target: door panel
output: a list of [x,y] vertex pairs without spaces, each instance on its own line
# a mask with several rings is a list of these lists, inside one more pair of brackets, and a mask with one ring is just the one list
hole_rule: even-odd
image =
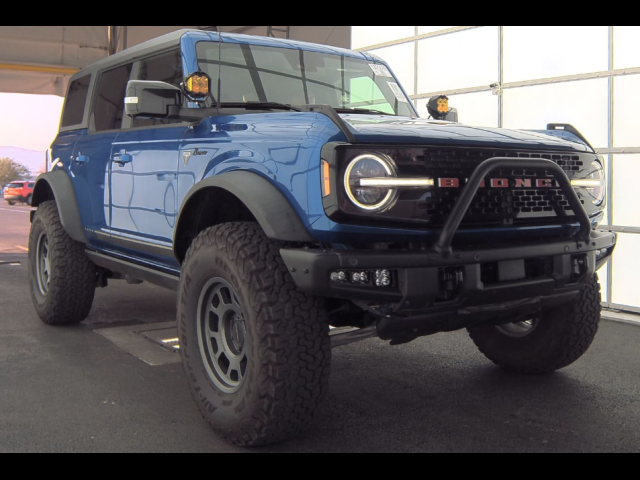
[[112,143],[116,137],[117,133],[113,132],[101,134],[89,134],[85,132],[77,141],[70,163],[70,173],[75,190],[83,225],[86,233],[91,243],[101,243],[108,241],[109,213],[109,185],[108,178]]
[[[124,131],[119,134],[113,145],[111,168],[111,231],[113,242],[137,256],[164,261],[173,258],[172,248],[173,236],[177,215],[176,198],[179,145],[188,127],[182,125]],[[117,163],[124,157],[127,162]]]

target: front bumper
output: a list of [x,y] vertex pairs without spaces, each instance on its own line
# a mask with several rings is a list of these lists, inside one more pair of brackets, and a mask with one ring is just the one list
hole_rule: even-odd
[[[473,249],[455,249],[450,252],[434,249],[430,251],[390,250],[334,250],[282,249],[281,254],[299,289],[312,295],[363,301],[394,327],[405,331],[414,324],[424,325],[424,320],[436,320],[440,317],[449,323],[436,327],[436,331],[454,330],[489,319],[510,318],[518,314],[524,315],[565,303],[578,293],[582,287],[609,259],[615,247],[617,239],[615,232],[593,231],[589,243],[579,240],[572,240],[479,250]],[[390,270],[393,282],[387,287],[377,287],[373,279],[376,270]],[[349,280],[354,272],[367,272],[369,280],[366,284]],[[333,272],[346,272],[347,281],[335,282],[330,279]],[[386,333],[379,323],[381,337],[394,338],[397,333]],[[461,316],[459,325],[454,319]]]

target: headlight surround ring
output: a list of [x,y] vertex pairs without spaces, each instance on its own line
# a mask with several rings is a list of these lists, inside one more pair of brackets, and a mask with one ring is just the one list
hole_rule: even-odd
[[[398,188],[362,187],[352,184],[354,179],[356,180],[362,178],[397,177],[398,173],[395,163],[389,156],[382,154],[369,153],[360,155],[350,161],[345,171],[344,178],[344,188],[348,198],[358,208],[368,213],[378,213],[383,212],[393,207],[398,197]],[[374,197],[378,196],[382,199],[367,202],[365,197],[368,195]],[[367,170],[372,173],[367,174]]]
[[603,165],[600,160],[596,160],[591,163],[589,178],[591,179],[601,181],[601,186],[593,188],[587,189],[592,198],[593,203],[597,206],[601,206],[605,203],[607,196],[607,182],[605,170]]

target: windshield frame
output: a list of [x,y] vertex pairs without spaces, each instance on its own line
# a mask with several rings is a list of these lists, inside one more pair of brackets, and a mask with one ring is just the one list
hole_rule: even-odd
[[[217,101],[217,88],[221,71],[223,76],[221,84],[222,103],[235,103],[274,102],[293,106],[300,105],[328,105],[344,114],[382,115],[403,118],[420,118],[412,100],[386,62],[376,57],[347,50],[342,51],[330,49],[325,50],[320,46],[316,49],[301,48],[297,45],[285,44],[276,46],[259,43],[235,41],[224,37],[222,43],[214,40],[202,40],[195,43],[194,47],[198,69],[210,76],[212,88],[211,96],[213,101],[212,107]],[[284,55],[291,55],[297,52],[300,59],[298,75],[275,69],[258,66],[255,61],[255,55],[260,49],[289,51]],[[255,92],[250,92],[255,98],[251,100],[225,97],[225,67],[248,70]],[[338,70],[342,85],[324,82],[309,77],[306,66],[308,55],[317,55],[334,60],[338,57],[341,66]],[[301,82],[305,97],[303,101],[297,101],[293,98],[272,98],[264,88],[264,82],[262,75],[274,75]],[[377,97],[371,97],[359,102],[345,102],[345,98],[353,99],[353,87],[345,87],[345,79],[352,80],[370,78],[377,91]],[[339,95],[336,102],[318,101],[309,95],[309,85],[325,89]],[[224,52],[231,48],[240,49],[247,60],[245,64],[224,62]],[[345,76],[345,62],[355,62],[351,65],[362,65],[362,76]],[[383,68],[386,75],[377,75],[375,66]],[[401,101],[399,94],[393,88],[400,91],[406,102]],[[207,48],[208,58],[203,55],[203,48]],[[378,109],[376,105],[382,105],[389,110]],[[373,110],[376,112],[366,112],[361,110]],[[335,70],[327,69],[330,73]]]

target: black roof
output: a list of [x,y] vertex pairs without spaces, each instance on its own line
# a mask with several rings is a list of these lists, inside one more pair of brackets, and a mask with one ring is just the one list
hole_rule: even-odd
[[194,30],[182,29],[164,35],[142,43],[133,47],[128,48],[120,52],[99,61],[81,70],[73,75],[72,80],[98,70],[102,70],[109,67],[129,62],[161,50],[179,46],[180,40],[184,34]]

